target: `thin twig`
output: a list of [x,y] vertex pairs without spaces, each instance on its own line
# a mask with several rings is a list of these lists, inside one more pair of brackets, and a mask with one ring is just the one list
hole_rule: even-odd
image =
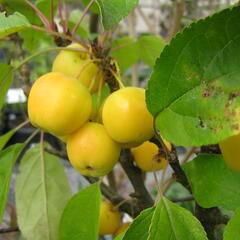
[[195,154],[196,147],[191,147],[185,154],[182,161],[180,162],[184,163],[187,162],[192,155],[194,152]]
[[4,228],[0,229],[0,234],[2,234],[14,232],[19,232],[20,230],[18,226],[14,227]]
[[54,5],[53,0],[50,0],[50,19],[51,23],[50,21],[51,25],[51,29],[54,30],[55,30],[54,17]]
[[72,35],[74,36],[75,35],[77,30],[86,14],[92,5],[95,1],[96,0],[91,0],[87,6],[84,10],[82,15],[81,16],[78,22],[74,27],[72,31]]
[[82,41],[78,39],[73,36],[69,36],[65,34],[57,32],[44,28],[34,25],[31,25],[30,29],[31,28],[48,33],[52,35],[61,37],[61,38],[65,39],[78,43],[86,49],[89,49],[89,46]]
[[53,30],[50,23],[49,22],[49,21],[45,15],[33,4],[29,1],[28,0],[24,0],[36,13],[43,23],[47,29],[52,30]]

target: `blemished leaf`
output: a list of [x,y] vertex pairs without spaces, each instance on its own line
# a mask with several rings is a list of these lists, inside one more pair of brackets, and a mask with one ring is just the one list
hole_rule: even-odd
[[139,42],[138,40],[139,44],[140,58],[144,63],[150,65],[148,66],[153,67],[157,58],[159,57],[162,51],[166,45],[166,42],[161,38],[156,36],[150,35],[146,35],[148,36],[144,36],[140,37]]
[[98,238],[99,226],[99,215],[101,194],[100,189],[100,183],[98,182],[82,190],[78,193],[72,197],[65,208],[61,218],[60,229],[60,240],[79,240],[84,239],[91,240],[95,240]]
[[14,164],[23,148],[24,144],[14,144],[16,145],[11,145],[11,146],[2,151],[0,151],[0,197],[0,223],[1,225],[2,218],[6,204],[6,203],[8,196],[9,187],[11,176],[12,171]]
[[25,16],[17,12],[7,17],[6,17],[4,12],[1,12],[0,15],[0,37],[3,37],[19,31],[27,28],[31,26],[31,25]]
[[227,240],[240,239],[240,232],[239,228],[240,222],[240,209],[238,208],[235,212],[235,213],[230,220],[225,228],[224,234],[224,238],[222,239]]
[[139,46],[137,41],[130,37],[125,37],[114,41],[111,47],[113,48],[117,48],[111,54],[118,62],[120,66],[121,71],[124,72],[130,67],[138,61],[140,56],[139,53]]
[[109,30],[113,28],[115,26],[134,9],[138,2],[138,0],[96,0],[99,6],[101,15],[102,17],[102,22],[105,29],[105,30]]
[[3,106],[5,102],[5,100],[6,94],[8,90],[11,85],[13,77],[13,75],[12,71],[13,67],[9,65],[2,64],[0,63],[0,96],[0,111]]
[[208,208],[218,206],[224,207],[229,210],[233,210],[239,207],[240,197],[240,174],[228,168],[224,160],[221,155],[213,154],[199,154],[195,159],[190,162],[186,163],[182,166],[186,174],[192,188],[193,194],[196,200],[201,207]]
[[149,229],[154,212],[155,208],[153,207],[142,211],[138,217],[132,222],[129,228],[126,232],[123,238],[123,240],[136,240],[134,239],[141,240],[146,240],[148,239],[148,235]]
[[27,151],[20,163],[20,172],[17,176],[16,183],[16,202],[19,226],[24,239],[29,240],[58,240],[58,235],[60,219],[65,206],[71,196],[71,191],[68,180],[63,167],[59,159],[53,155],[46,152],[42,152],[38,144],[34,146],[34,147]]
[[149,232],[149,236],[147,240],[154,240],[158,239],[165,240],[183,240],[181,239],[188,240],[208,240],[204,229],[198,219],[193,216],[189,211],[175,204],[163,197],[157,205],[153,215]]
[[240,113],[240,70],[239,66],[240,58],[240,7],[233,8],[224,10],[205,19],[192,24],[174,38],[164,49],[156,63],[155,67],[148,85],[147,96],[147,103],[149,111],[155,116],[157,128],[163,137],[175,145],[192,146],[199,146],[203,145],[214,144],[230,136],[237,134],[240,130],[239,111]]

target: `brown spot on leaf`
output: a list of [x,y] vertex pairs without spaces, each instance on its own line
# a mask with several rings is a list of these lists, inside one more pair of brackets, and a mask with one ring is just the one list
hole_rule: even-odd
[[238,130],[236,131],[240,130],[239,124],[233,124],[232,126],[231,124],[231,129],[236,130]]
[[205,88],[204,90],[203,88],[202,96],[205,98],[207,98],[211,96],[212,94],[212,89],[210,88]]

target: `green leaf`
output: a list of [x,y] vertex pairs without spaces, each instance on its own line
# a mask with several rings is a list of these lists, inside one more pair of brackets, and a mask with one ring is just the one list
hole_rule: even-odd
[[213,144],[238,133],[240,128],[240,80],[240,70],[239,66],[240,58],[240,7],[225,10],[205,19],[192,24],[174,38],[169,45],[165,47],[160,57],[156,62],[155,67],[148,85],[147,96],[147,103],[149,111],[156,117],[156,125],[162,136],[169,141],[176,145],[195,146]]
[[27,123],[25,122],[24,122],[20,124],[15,128],[11,130],[3,135],[0,136],[0,151],[2,150],[5,145],[6,145],[9,140],[15,133],[17,131],[21,128]]
[[[120,66],[121,71],[124,72],[130,67],[138,61],[140,56],[139,55],[139,47],[138,42],[136,42],[133,38],[129,37],[125,37],[114,41],[111,46],[112,48],[116,48],[111,54],[118,62]],[[120,48],[117,49],[117,46],[118,47]]]
[[[96,14],[100,14],[100,12],[98,4],[95,2],[94,2],[92,6],[91,6],[89,10],[94,13]],[[90,2],[90,0],[82,0],[83,3],[86,7]]]
[[144,36],[140,37],[139,42],[138,40],[139,44],[140,57],[143,62],[151,67],[153,67],[157,58],[161,55],[160,54],[166,45],[166,42],[161,38],[156,36],[150,35],[147,36]]
[[6,94],[8,90],[11,85],[13,77],[12,70],[13,69],[12,66],[7,65],[3,64],[0,63],[0,90],[1,88],[0,95],[0,111],[5,101]]
[[100,8],[100,12],[102,17],[102,22],[105,29],[105,30],[109,30],[115,26],[121,20],[125,17],[134,9],[138,2],[138,0],[96,0]]
[[158,204],[155,210],[153,215],[149,233],[149,236],[147,240],[154,240],[158,239],[165,240],[183,240],[181,239],[188,240],[207,240],[206,234],[203,228],[198,219],[193,216],[189,211],[175,204],[163,197]]
[[139,216],[132,222],[129,228],[126,232],[123,238],[123,240],[147,240],[148,238],[148,233],[151,222],[155,208],[153,207],[151,208],[149,208],[141,212]]
[[15,132],[16,131],[12,130],[10,131],[5,134],[0,136],[0,152],[6,144],[13,135]]
[[123,240],[123,238],[126,232],[123,232],[121,233],[114,238],[114,240]]
[[9,187],[11,176],[12,171],[14,164],[23,148],[24,144],[14,144],[16,145],[11,145],[11,146],[2,151],[0,151],[0,187],[1,185],[0,192],[0,223],[1,223],[8,195]]
[[60,240],[81,240],[79,239],[95,240],[98,238],[99,226],[99,215],[101,194],[100,189],[100,183],[98,182],[80,191],[78,194],[74,195],[68,203],[62,215],[60,226]]
[[237,209],[235,212],[234,216],[231,218],[226,227],[224,233],[224,240],[235,240],[240,239],[240,233],[239,229],[240,221],[240,209]]
[[7,17],[6,17],[4,12],[1,12],[0,15],[0,37],[3,37],[30,27],[31,25],[25,16],[17,12]]
[[0,2],[6,10],[8,14],[12,14],[16,12],[18,12],[27,17],[30,22],[35,25],[39,25],[41,24],[41,20],[39,18],[36,14],[34,10],[28,5],[27,5],[25,1],[17,0],[0,0]]
[[26,240],[57,240],[58,236],[59,224],[62,212],[67,202],[71,196],[71,190],[63,167],[61,164],[59,159],[53,155],[41,151],[40,147],[36,145],[25,154],[20,164],[20,172],[17,176],[16,183],[16,203],[17,207],[18,221],[21,232]]
[[239,205],[240,201],[240,174],[229,169],[226,164],[221,155],[213,154],[199,154],[193,161],[186,163],[182,166],[192,187],[193,194],[195,198],[199,205],[205,208],[208,208],[217,206],[221,206],[227,209],[232,210],[236,209]]

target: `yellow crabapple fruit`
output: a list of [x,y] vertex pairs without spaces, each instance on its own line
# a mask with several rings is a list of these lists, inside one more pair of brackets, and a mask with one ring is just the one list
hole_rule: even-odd
[[117,230],[121,224],[121,217],[119,212],[117,208],[116,210],[115,208],[112,204],[105,201],[101,201],[100,206],[100,217],[99,222],[100,220],[99,229],[99,234],[102,235],[112,234],[117,231]]
[[89,118],[91,111],[92,101],[91,96],[87,88],[76,79],[61,73],[50,72],[42,76],[35,81],[30,91],[28,102],[28,112],[30,120],[33,125],[49,132],[57,136],[62,136],[67,135],[75,131],[85,123]]
[[135,87],[127,87],[118,90],[112,93],[105,101],[102,112],[102,117],[103,123],[109,135],[116,141],[120,143],[124,143],[141,142],[148,140],[154,135],[153,122],[153,117],[149,112],[146,105],[145,100],[145,90],[141,88]]
[[[99,67],[94,63],[88,61],[91,61],[90,57],[88,53],[74,51],[62,50],[56,57],[53,63],[52,70],[54,72],[61,72],[65,74],[79,79],[79,81],[83,84],[89,89],[90,93],[93,93],[97,91],[101,80],[102,82],[103,80],[103,74]],[[70,48],[76,48],[83,49],[82,45],[76,44],[72,44],[67,47]]]
[[88,122],[83,126],[71,135],[69,137],[67,143],[67,153],[70,161],[73,166],[83,175],[97,177],[104,176],[112,170],[114,166],[117,162],[120,154],[120,146],[115,141],[110,138],[105,129],[103,125],[98,123],[92,122]]
[[[147,141],[135,148],[132,148],[131,151],[132,154],[135,162],[138,167],[144,171],[148,172],[149,171],[157,171],[162,169],[167,165],[167,161],[165,158],[161,157],[158,156],[159,152],[158,146],[151,142]],[[171,151],[171,144],[168,142],[164,140],[164,142],[166,145],[169,151]]]

